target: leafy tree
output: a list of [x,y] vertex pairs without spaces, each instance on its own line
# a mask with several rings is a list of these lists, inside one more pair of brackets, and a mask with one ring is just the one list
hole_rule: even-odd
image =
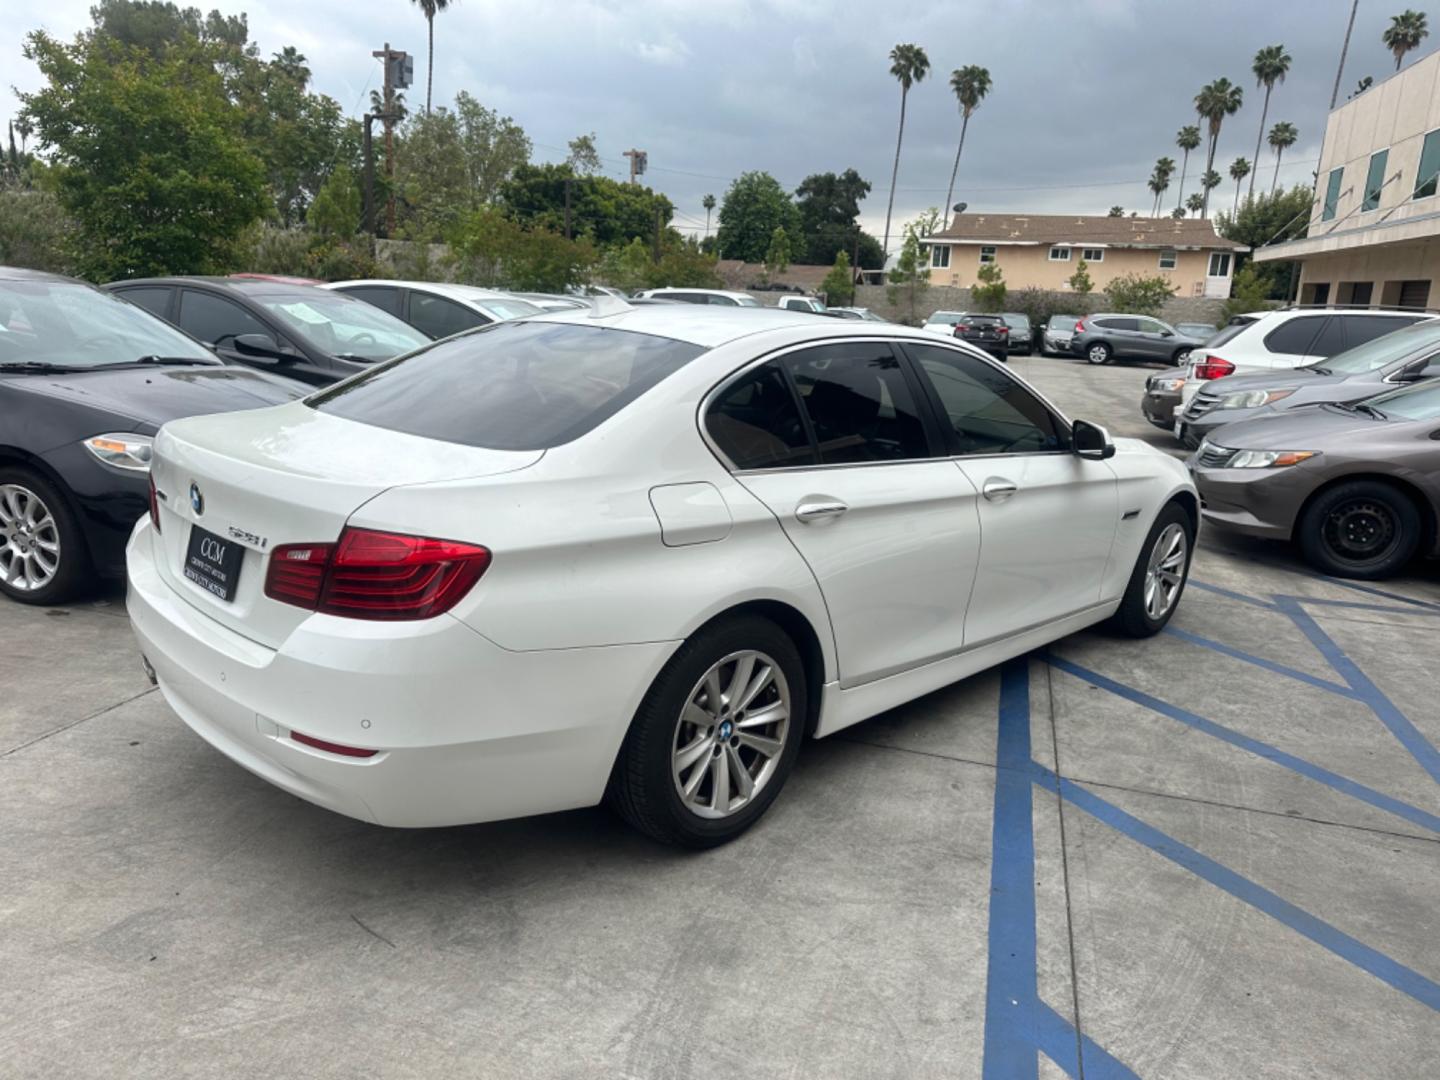
[[1271,194],[1275,194],[1281,158],[1284,150],[1294,145],[1298,138],[1298,130],[1293,123],[1283,121],[1275,123],[1269,134],[1268,143],[1274,149],[1276,158],[1274,174],[1272,180]]
[[[391,110],[397,122],[402,121],[410,114],[406,102],[406,96],[402,90],[392,90],[391,99]],[[371,89],[369,93],[370,106],[370,112],[376,116],[383,115],[385,111],[384,99],[382,91],[377,89]]]
[[1229,169],[1229,175],[1236,183],[1236,192],[1234,206],[1231,213],[1238,212],[1240,189],[1240,184],[1243,179],[1252,172],[1251,163],[1242,157],[1237,157],[1232,163]]
[[1122,206],[1116,205],[1112,205],[1107,213],[1107,217],[1112,218],[1119,218],[1124,216],[1125,212]]
[[634,292],[648,285],[652,263],[651,247],[638,237],[628,244],[613,246],[605,252],[594,272],[594,280],[626,292]]
[[782,274],[787,270],[790,264],[790,241],[783,227],[777,226],[772,234],[771,240],[764,259],[764,270],[767,277]]
[[912,225],[905,228],[905,239],[895,264],[887,276],[887,298],[892,305],[899,306],[903,303],[907,310],[906,320],[911,325],[920,325],[920,305],[929,287],[930,272],[927,261],[923,257],[918,235]]
[[824,295],[827,305],[848,305],[853,303],[855,290],[853,271],[847,254],[842,250],[837,253],[833,267],[821,283],[820,290]]
[[[1252,63],[1252,71],[1257,80],[1257,86],[1264,88],[1265,94],[1257,137],[1254,159],[1258,163],[1261,144],[1265,131],[1265,126],[1271,94],[1275,85],[1284,81],[1292,60],[1282,44],[1263,47],[1257,52]],[[1253,197],[1255,176],[1251,171],[1249,195]]]
[[1158,316],[1165,302],[1175,295],[1177,287],[1164,276],[1148,276],[1132,273],[1113,279],[1105,290],[1109,309],[1119,312]]
[[451,234],[451,247],[457,259],[457,274],[461,280],[474,284],[515,289],[559,292],[587,281],[597,260],[595,249],[587,238],[568,240],[559,232],[543,227],[527,227],[493,206],[482,206],[466,214]]
[[578,136],[568,142],[569,153],[566,162],[577,175],[583,176],[596,174],[604,171],[596,145],[596,134],[592,132]]
[[1159,215],[1160,202],[1169,185],[1170,179],[1175,170],[1175,164],[1171,158],[1165,156],[1157,160],[1147,185],[1154,196],[1151,218]]
[[719,212],[718,248],[725,257],[753,263],[763,262],[775,229],[780,226],[789,235],[804,235],[799,211],[776,179],[767,172],[746,172],[733,182],[722,200]]
[[662,253],[659,261],[651,264],[645,284],[651,287],[680,286],[711,288],[721,286],[722,282],[716,270],[716,259],[703,251],[692,238],[683,238],[672,230],[662,240]]
[[75,223],[55,195],[48,191],[8,186],[0,189],[0,265],[15,266],[57,273],[69,273],[73,271],[72,258]]
[[674,211],[669,199],[651,190],[601,175],[576,177],[567,164],[521,165],[501,188],[500,201],[510,217],[523,224],[563,232],[565,217],[565,194],[567,181],[570,187],[571,225],[574,236],[586,236],[601,249],[627,243],[636,238],[652,241],[657,214],[663,227],[668,226]]
[[[1221,236],[1256,250],[1273,243],[1281,243],[1305,236],[1311,212],[1313,193],[1308,186],[1298,185],[1290,189],[1246,200],[1234,215],[1217,214],[1216,227]],[[1245,263],[1254,266],[1256,275],[1266,283],[1269,297],[1283,299],[1288,293],[1292,263],[1267,261],[1262,263]]]
[[832,264],[838,252],[851,252],[860,247],[860,262],[875,267],[882,265],[878,243],[863,233],[859,224],[859,204],[871,190],[871,185],[851,168],[840,174],[828,173],[813,174],[805,178],[795,192],[800,228],[797,252],[805,263],[813,265]]
[[427,21],[428,43],[427,81],[426,92],[426,113],[431,112],[433,81],[434,39],[434,19],[437,14],[448,9],[451,0],[411,0],[419,5]]
[[924,211],[911,223],[922,238],[940,231],[944,224],[945,218],[939,208],[931,206]]
[[1196,215],[1201,215],[1204,209],[1204,196],[1198,193],[1194,193],[1186,200],[1186,208],[1192,213]]
[[1181,209],[1184,204],[1184,185],[1188,163],[1188,154],[1199,146],[1201,142],[1201,136],[1199,127],[1195,125],[1185,125],[1177,133],[1176,144],[1183,152],[1181,171],[1177,199],[1177,209]]
[[1200,178],[1203,191],[1203,198],[1201,210],[1201,216],[1205,216],[1208,208],[1208,200],[1210,191],[1222,182],[1222,177],[1216,170],[1210,169]]
[[952,210],[954,188],[970,117],[991,89],[991,77],[988,69],[975,65],[969,65],[951,72],[950,86],[960,106],[962,117],[962,128],[944,207],[946,221]]
[[1075,272],[1066,280],[1073,292],[1083,295],[1088,294],[1093,290],[1093,282],[1088,272],[1088,264],[1083,258],[1078,262]]
[[320,188],[311,205],[307,219],[309,225],[316,233],[348,239],[359,231],[362,208],[362,197],[359,185],[353,172],[347,165],[338,165]]
[[24,54],[36,63],[46,83],[37,91],[20,95],[24,110],[35,126],[40,146],[50,150],[56,194],[78,224],[76,264],[81,273],[98,280],[150,274],[225,272],[233,265],[241,235],[267,208],[264,170],[244,138],[241,112],[227,100],[214,49],[193,37],[166,46],[157,57],[101,34],[82,34],[69,46],[40,31],[27,36]]
[[[1194,100],[1197,111],[1208,127],[1209,143],[1206,162],[1206,179],[1214,172],[1213,166],[1219,136],[1224,118],[1237,113],[1243,102],[1243,89],[1222,77],[1203,87]],[[1215,186],[1207,183],[1201,212],[1203,217],[1208,211],[1209,188]]]
[[984,311],[998,311],[1004,308],[1008,288],[1003,279],[1003,273],[998,263],[982,264],[977,271],[977,284],[970,289],[972,299]]
[[1170,217],[1174,219],[1180,219],[1187,216],[1187,212],[1185,206],[1178,206],[1170,212]]
[[1244,314],[1266,308],[1270,299],[1270,281],[1256,270],[1257,264],[1252,262],[1237,270],[1233,278],[1231,295],[1222,308],[1222,319],[1225,324],[1235,315]]
[[1427,18],[1425,13],[1407,9],[1402,14],[1391,17],[1391,25],[1382,33],[1382,41],[1395,57],[1397,71],[1399,71],[1405,55],[1419,46],[1423,39],[1428,36]]
[[913,84],[923,81],[930,69],[930,62],[923,48],[913,44],[897,44],[888,55],[891,62],[890,73],[900,84],[902,92],[897,141],[886,219],[882,251],[888,255],[888,244],[903,136],[906,105],[909,91]]

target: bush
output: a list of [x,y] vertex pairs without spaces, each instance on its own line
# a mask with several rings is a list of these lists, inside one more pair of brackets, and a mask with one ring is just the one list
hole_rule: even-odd
[[1157,318],[1165,303],[1175,295],[1176,287],[1167,278],[1157,275],[1147,277],[1134,272],[1115,279],[1104,289],[1109,308],[1115,312],[1147,315]]
[[35,190],[2,189],[0,193],[0,264],[58,273],[72,273],[74,268],[70,253],[77,226],[52,193]]
[[1034,326],[1042,325],[1053,315],[1085,315],[1093,308],[1088,298],[1082,295],[1052,292],[1032,286],[1011,294],[1007,302],[1008,310],[1025,314]]
[[278,274],[336,280],[386,276],[372,255],[365,237],[344,240],[322,235],[308,228],[285,228],[267,225],[252,229],[246,236],[236,269],[257,273]]
[[1225,303],[1222,309],[1222,325],[1227,324],[1233,316],[1265,309],[1270,307],[1270,281],[1257,271],[1253,263],[1248,263],[1237,271],[1232,281],[1232,295]]
[[981,265],[977,273],[977,284],[970,288],[972,298],[982,311],[997,312],[1004,309],[1008,290],[1000,266],[995,263]]

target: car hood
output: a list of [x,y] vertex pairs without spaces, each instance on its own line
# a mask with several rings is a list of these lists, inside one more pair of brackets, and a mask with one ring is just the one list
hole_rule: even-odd
[[182,417],[235,411],[279,404],[299,398],[306,392],[293,384],[241,367],[224,365],[181,367],[136,366],[132,368],[39,375],[34,374],[10,376],[6,381],[29,392],[129,417],[138,424],[158,427],[168,421]]
[[1208,437],[1212,444],[1232,449],[1286,450],[1316,450],[1353,438],[1372,438],[1387,422],[1364,414],[1323,407],[1292,411],[1226,425]]

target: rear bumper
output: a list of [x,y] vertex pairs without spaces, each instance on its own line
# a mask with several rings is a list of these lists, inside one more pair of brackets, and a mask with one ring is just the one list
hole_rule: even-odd
[[[130,537],[128,606],[137,642],[171,708],[201,737],[241,766],[291,794],[347,816],[387,826],[420,827],[480,822],[593,805],[601,798],[620,743],[640,699],[675,646],[668,643],[529,652],[508,652],[448,615],[415,623],[367,623],[318,615],[309,618],[276,650],[225,629],[188,603],[162,578],[151,556],[152,527],[144,520]],[[293,730],[333,743],[377,750],[372,758],[350,758],[301,745],[290,737]]]

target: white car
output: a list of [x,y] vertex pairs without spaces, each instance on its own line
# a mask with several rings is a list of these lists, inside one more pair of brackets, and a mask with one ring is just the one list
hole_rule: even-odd
[[954,338],[954,326],[965,318],[965,313],[956,311],[935,311],[928,317],[922,327],[924,331],[948,338]]
[[1066,418],[1021,380],[973,349],[901,327],[818,321],[792,312],[620,306],[514,321],[437,343],[287,406],[167,423],[154,438],[151,511],[128,543],[128,609],[144,660],[176,714],[225,755],[288,792],[347,815],[390,826],[442,826],[610,803],[651,837],[696,847],[722,843],[751,825],[778,794],[806,735],[824,736],[1108,617],[1137,637],[1163,628],[1183,591],[1196,529],[1198,498],[1183,465],[1135,439],[1111,440],[1100,427]]
[[320,287],[363,300],[386,311],[433,338],[440,338],[499,321],[539,314],[542,309],[536,305],[503,292],[460,284],[374,279],[360,279],[329,283]]
[[652,298],[673,300],[692,304],[725,307],[762,307],[761,303],[749,293],[737,291],[700,288],[664,287],[640,291],[635,295],[639,298]]
[[778,300],[776,306],[782,310],[799,311],[822,314],[828,310],[824,302],[816,297],[797,295],[785,295]]
[[883,318],[866,307],[840,306],[827,309],[832,313],[840,313],[841,317],[858,319],[868,321],[885,323],[889,321]]

